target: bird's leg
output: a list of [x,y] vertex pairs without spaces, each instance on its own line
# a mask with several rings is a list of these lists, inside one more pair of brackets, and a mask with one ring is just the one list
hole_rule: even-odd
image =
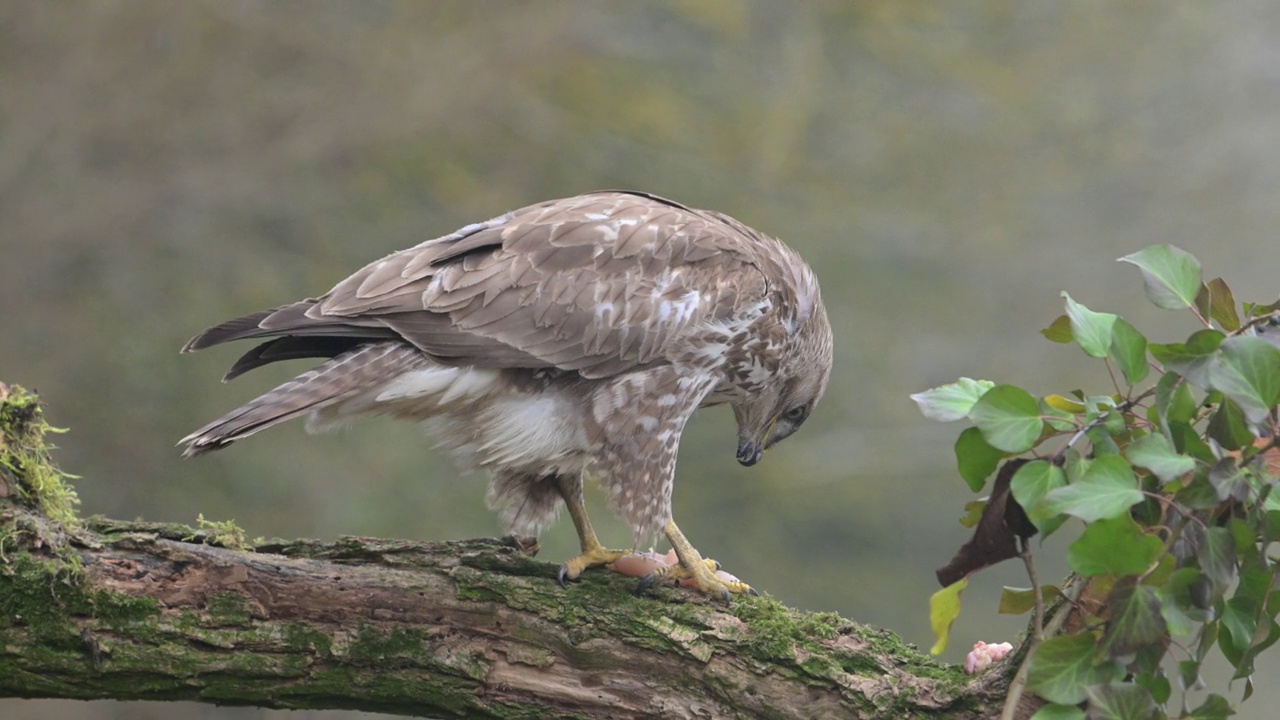
[[569,560],[560,567],[558,574],[558,582],[563,588],[569,580],[575,580],[586,568],[613,563],[624,555],[630,554],[631,550],[608,550],[601,545],[592,526],[586,511],[583,497],[581,475],[562,475],[555,476],[555,483],[565,503],[579,537],[582,554]]
[[705,594],[723,598],[727,604],[733,594],[748,593],[754,595],[759,594],[748,585],[734,579],[723,579],[716,574],[720,564],[713,560],[702,558],[700,554],[690,543],[672,520],[668,520],[664,531],[679,560],[678,564],[659,568],[641,579],[637,592],[642,592],[653,585],[668,579],[684,580],[689,579],[696,588]]

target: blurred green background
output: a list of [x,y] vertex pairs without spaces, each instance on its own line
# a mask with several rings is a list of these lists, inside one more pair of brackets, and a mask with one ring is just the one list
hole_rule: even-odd
[[[190,430],[306,367],[268,367],[224,387],[217,380],[238,352],[232,347],[179,358],[177,350],[191,334],[223,319],[322,292],[354,269],[387,253],[531,202],[607,187],[638,188],[730,214],[797,247],[818,270],[839,346],[830,393],[804,429],[751,470],[737,466],[731,413],[707,410],[685,433],[674,503],[681,526],[703,552],[784,602],[890,628],[925,648],[931,643],[926,612],[934,572],[967,537],[956,521],[971,495],[953,470],[952,441],[961,428],[926,422],[906,396],[964,375],[1015,383],[1038,393],[1110,386],[1100,365],[1036,332],[1061,312],[1060,290],[1095,309],[1119,312],[1158,342],[1184,338],[1191,320],[1146,303],[1136,271],[1113,260],[1156,241],[1174,243],[1201,257],[1208,277],[1224,275],[1242,300],[1275,300],[1280,183],[1280,5],[1268,2],[676,2],[106,1],[0,0],[0,5],[0,380],[40,390],[53,423],[71,427],[58,458],[78,475],[84,513],[183,521],[233,518],[253,536],[373,535],[433,539],[494,535],[499,527],[483,504],[484,478],[461,476],[414,427],[375,419],[336,436],[309,437],[294,423],[196,461],[182,461],[173,443]],[[180,704],[0,700],[3,718],[251,718],[284,713]],[[1011,639],[1025,621],[994,614],[1000,586],[1026,584],[1013,563],[975,578],[946,659],[956,662],[973,641]],[[559,562],[575,549],[567,520],[544,536],[544,558]],[[1280,690],[1263,681],[1239,718],[1270,718]],[[608,517],[598,494],[589,498],[606,544],[626,543],[630,531]],[[1071,533],[1060,532],[1044,553],[1061,554]],[[1280,671],[1274,652],[1257,669],[1260,677]],[[288,717],[347,718],[351,713],[304,713]],[[1041,576],[1056,577],[1062,568],[1045,559]]]

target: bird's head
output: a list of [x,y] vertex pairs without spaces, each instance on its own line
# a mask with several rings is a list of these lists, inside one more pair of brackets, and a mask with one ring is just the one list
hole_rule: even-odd
[[784,354],[774,380],[763,391],[733,405],[739,431],[738,436],[737,459],[743,466],[751,466],[760,460],[766,449],[796,432],[809,416],[824,394],[829,380],[833,357],[833,343],[830,325],[821,300],[817,296],[815,283],[813,300],[807,317],[802,317],[795,332],[785,341]]

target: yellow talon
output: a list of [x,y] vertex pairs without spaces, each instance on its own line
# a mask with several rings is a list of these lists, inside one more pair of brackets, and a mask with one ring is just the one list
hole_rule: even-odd
[[720,567],[717,561],[702,558],[683,535],[673,521],[669,521],[666,528],[666,534],[679,559],[679,563],[657,569],[642,578],[637,588],[639,593],[656,584],[668,580],[687,581],[680,584],[693,586],[706,595],[722,598],[728,604],[733,594],[759,594],[747,584],[731,577],[725,578],[718,575]]
[[558,574],[558,582],[563,588],[568,581],[576,580],[587,568],[611,564],[623,556],[632,553],[632,550],[609,550],[597,544],[593,547],[587,548],[582,554],[567,561],[560,568]]

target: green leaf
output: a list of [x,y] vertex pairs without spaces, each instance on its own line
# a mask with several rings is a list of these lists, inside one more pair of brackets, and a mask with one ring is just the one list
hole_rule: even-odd
[[989,445],[978,428],[972,427],[965,429],[959,436],[954,447],[959,473],[973,492],[981,491],[987,479],[995,470],[1005,454]]
[[987,500],[975,500],[969,502],[964,505],[965,515],[960,519],[960,523],[963,527],[970,528],[974,528],[979,522],[987,504]]
[[1158,433],[1151,436],[1141,437],[1125,448],[1125,454],[1134,465],[1150,470],[1163,482],[1167,483],[1188,473],[1196,468],[1196,460],[1184,455],[1179,455],[1168,438]]
[[1229,456],[1221,459],[1210,470],[1207,477],[1210,484],[1214,489],[1219,500],[1224,501],[1228,499],[1243,500],[1248,496],[1250,489],[1248,478],[1244,471],[1237,467],[1235,458]]
[[1179,675],[1181,685],[1184,690],[1199,689],[1203,688],[1203,680],[1200,674],[1201,662],[1194,660],[1178,661]]
[[1268,543],[1280,540],[1280,494],[1274,490],[1268,495],[1265,507],[1266,512],[1265,521],[1265,536]]
[[1155,703],[1146,689],[1133,683],[1112,683],[1087,688],[1086,693],[1089,700],[1089,720],[1150,720],[1156,709]]
[[1113,613],[1107,627],[1103,642],[1103,648],[1112,658],[1135,653],[1141,649],[1166,637],[1167,627],[1160,611],[1160,603],[1155,590],[1145,585],[1140,585],[1130,578],[1116,584],[1108,603]]
[[1168,426],[1170,436],[1172,437],[1175,449],[1203,463],[1211,464],[1217,460],[1214,450],[1200,438],[1199,434],[1193,426],[1185,422],[1179,421],[1171,421]]
[[1048,704],[1040,708],[1029,720],[1085,720],[1085,714],[1083,710],[1073,705]]
[[1169,245],[1154,245],[1119,259],[1137,266],[1142,272],[1147,296],[1156,306],[1167,309],[1180,309],[1192,307],[1201,285],[1200,263],[1194,256],[1179,248]]
[[[1202,570],[1212,583],[1214,597],[1220,596],[1234,580],[1236,576],[1236,556],[1234,539],[1228,529],[1219,527],[1210,527],[1199,531],[1199,541],[1197,554]],[[1197,526],[1188,526],[1189,530]]]
[[1246,416],[1238,404],[1229,398],[1224,397],[1216,410],[1211,414],[1207,430],[1208,437],[1216,441],[1223,447],[1229,450],[1235,451],[1252,443],[1255,437],[1249,426]]
[[1255,671],[1255,661],[1258,655],[1280,640],[1280,625],[1269,618],[1263,618],[1267,631],[1264,637],[1259,640],[1257,634],[1253,643],[1241,653],[1239,659],[1236,663],[1237,668],[1231,679],[1246,679],[1246,693],[1243,699],[1247,699],[1251,692],[1248,684]]
[[1098,358],[1107,357],[1113,341],[1113,328],[1118,318],[1115,314],[1095,312],[1073,300],[1068,293],[1063,292],[1062,296],[1066,301],[1067,314],[1069,318],[1073,337],[1087,355]]
[[1222,625],[1227,631],[1233,645],[1242,650],[1248,648],[1252,642],[1257,629],[1258,611],[1258,604],[1254,599],[1246,597],[1233,597],[1226,602],[1221,619]]
[[1068,316],[1064,314],[1059,316],[1047,327],[1040,331],[1043,336],[1053,342],[1064,344],[1072,342],[1073,338],[1070,320]]
[[982,433],[986,441],[993,447],[1009,453],[1021,453],[1034,447],[1044,429],[1036,399],[1024,390],[1013,385],[997,385],[985,393],[970,410],[969,416]]
[[1143,499],[1132,469],[1124,459],[1117,455],[1107,455],[1098,458],[1090,465],[1079,480],[1067,486],[1050,491],[1043,500],[1044,512],[1053,514],[1066,513],[1091,523],[1106,518],[1116,517],[1126,513],[1129,508]]
[[1011,480],[1010,487],[1014,497],[1032,522],[1043,533],[1047,535],[1057,529],[1066,518],[1060,513],[1045,513],[1040,503],[1048,492],[1066,486],[1066,476],[1062,468],[1043,460],[1036,460],[1024,464],[1015,474]]
[[1187,382],[1183,382],[1183,378],[1175,372],[1166,372],[1157,383],[1155,406],[1161,418],[1168,422],[1189,422],[1194,415],[1197,405]]
[[[1057,432],[1068,432],[1076,430],[1080,425],[1075,414],[1061,409],[1060,406],[1066,405],[1065,398],[1059,395],[1051,395],[1040,399],[1038,403],[1041,414],[1049,428]],[[1080,408],[1080,412],[1086,410],[1082,404],[1074,403]]]
[[1203,598],[1193,596],[1199,589],[1208,585],[1208,580],[1201,572],[1193,568],[1183,568],[1174,572],[1164,587],[1156,591],[1161,603],[1160,611],[1165,620],[1171,636],[1185,636],[1192,632],[1196,624],[1209,619],[1209,603],[1203,602]]
[[918,405],[922,413],[929,419],[942,422],[948,422],[963,419],[967,416],[974,403],[994,385],[991,381],[970,379],[961,377],[957,382],[916,393],[910,396]]
[[1156,537],[1144,534],[1141,527],[1126,513],[1119,516],[1090,523],[1083,533],[1068,549],[1068,566],[1076,573],[1088,577],[1109,573],[1119,576],[1139,574],[1148,569],[1163,550],[1163,543]]
[[1112,328],[1112,340],[1108,355],[1120,369],[1129,385],[1134,385],[1145,379],[1150,370],[1146,355],[1147,339],[1129,323],[1122,318],[1117,317]]
[[[1019,615],[1030,611],[1035,608],[1035,593],[1033,588],[1014,588],[1005,586],[1002,591],[998,607],[998,613],[1003,614]],[[1053,585],[1041,585],[1041,592],[1043,601],[1046,605],[1062,595],[1061,589]]]
[[1195,720],[1222,720],[1236,714],[1234,710],[1226,699],[1216,694],[1210,694],[1202,704],[1185,717]]
[[1218,492],[1208,481],[1207,472],[1196,474],[1190,482],[1176,492],[1175,501],[1193,510],[1209,510],[1217,507],[1221,501],[1218,496]]
[[1211,364],[1209,372],[1210,386],[1235,401],[1251,422],[1261,424],[1266,418],[1271,408],[1280,402],[1280,349],[1258,337],[1238,336],[1222,341],[1217,361]]
[[1209,368],[1219,347],[1223,342],[1225,337],[1219,330],[1205,329],[1197,332],[1190,336],[1186,343],[1159,344],[1153,343],[1147,346],[1154,358],[1163,365],[1165,369],[1176,372],[1195,385],[1206,388],[1210,386]]
[[968,578],[964,578],[931,595],[930,601],[930,623],[936,639],[935,643],[931,649],[931,655],[937,656],[944,652],[947,646],[951,627],[961,610],[960,596],[968,583]]
[[1164,435],[1154,434],[1142,437],[1128,445],[1125,453],[1128,460],[1134,465],[1149,470],[1163,482],[1169,482],[1195,469],[1196,464],[1194,459],[1177,453],[1172,444]]
[[1051,702],[1066,705],[1074,705],[1086,700],[1086,687],[1110,682],[1119,678],[1123,672],[1122,668],[1111,662],[1094,663],[1097,656],[1096,638],[1090,632],[1083,632],[1078,634],[1054,637],[1044,640],[1034,651],[1030,659],[1028,674],[1028,687],[1043,698]]
[[[1172,693],[1171,683],[1163,671],[1159,670],[1154,674],[1141,674],[1134,677],[1134,681],[1139,685],[1147,689],[1156,703],[1162,705],[1167,702]],[[1161,647],[1160,652],[1163,657],[1164,651]]]
[[1202,308],[1202,313],[1219,324],[1225,331],[1234,332],[1240,328],[1240,321],[1237,313],[1235,300],[1231,291],[1223,279],[1219,277],[1205,284],[1204,288],[1209,296],[1207,312]]

